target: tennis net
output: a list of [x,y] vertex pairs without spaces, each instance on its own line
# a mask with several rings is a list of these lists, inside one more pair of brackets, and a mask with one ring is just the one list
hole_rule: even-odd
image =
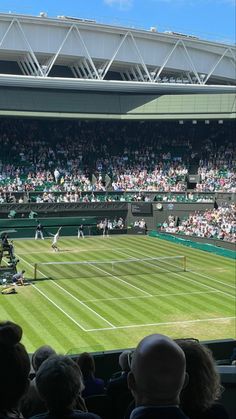
[[186,256],[169,256],[171,257],[147,258],[139,258],[105,261],[92,261],[68,262],[64,261],[56,262],[41,262],[34,265],[34,279],[42,279],[79,278],[97,277],[139,275],[150,274],[160,272],[180,272],[186,270]]

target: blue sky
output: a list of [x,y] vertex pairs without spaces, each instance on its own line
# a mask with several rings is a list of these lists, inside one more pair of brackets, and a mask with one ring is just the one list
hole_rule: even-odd
[[169,30],[196,35],[206,39],[220,40],[232,43],[235,42],[235,29],[236,11],[235,0],[0,0],[0,12],[9,13],[7,12],[37,15],[42,11],[47,12],[49,17],[55,17],[58,15],[64,15],[97,20],[100,23],[108,23],[147,29],[154,25],[160,31]]

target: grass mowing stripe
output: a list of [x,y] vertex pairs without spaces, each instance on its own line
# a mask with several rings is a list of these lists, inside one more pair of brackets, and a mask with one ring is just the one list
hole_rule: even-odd
[[[150,321],[150,317],[151,317],[153,312],[153,308],[149,303],[148,308],[147,310],[143,304],[142,309],[142,311],[140,311],[140,304],[139,304],[134,301],[136,300],[132,301],[132,305],[122,304],[119,300],[119,302],[110,301],[106,303],[106,306],[110,313],[114,316],[116,316],[116,326],[129,324],[131,322],[136,322],[134,323],[140,322],[147,323],[147,321]],[[100,302],[99,304],[94,302],[94,306],[100,305]]]
[[89,298],[100,298],[105,296],[109,297],[111,294],[116,297],[119,297],[123,294],[117,292],[115,286],[112,290],[102,277],[97,279],[93,278],[75,278],[71,281],[59,281],[70,290],[80,295],[81,301],[86,302],[85,300]]
[[143,299],[158,297],[164,297],[181,296],[188,295],[201,294],[205,294],[216,293],[220,291],[194,291],[192,292],[183,292],[175,293],[157,294],[153,294],[149,296],[140,296],[120,297],[102,298],[94,299],[84,300],[84,302],[95,302],[121,300]]
[[[188,255],[190,259],[195,259],[196,257],[202,260],[204,257],[204,260],[209,261],[207,260],[212,261],[213,257],[216,261],[216,255],[208,253],[204,251],[188,248],[187,247],[180,244],[177,245],[169,242],[166,242],[157,238],[156,238],[148,236],[145,238],[150,242],[150,246],[151,248],[156,247],[157,250],[160,251],[166,248],[170,250],[169,255],[170,253],[174,255],[176,254],[180,254],[180,249],[182,249],[182,252],[186,255]],[[221,265],[233,267],[234,263],[232,259],[229,259],[224,257],[220,257],[219,262]],[[143,246],[141,247],[144,247],[148,245],[144,240]]]
[[22,325],[27,324],[27,328],[31,335],[34,336],[35,341],[39,343],[39,347],[42,343],[40,340],[40,335],[35,328],[34,321],[34,314],[26,311],[28,311],[27,307],[23,306],[19,301],[17,305],[16,305],[14,300],[9,299],[7,305],[5,309],[8,313],[8,319],[10,319],[18,324]]
[[74,323],[81,329],[84,331],[88,331],[80,324],[68,314],[57,304],[52,300],[42,291],[33,284],[31,285],[52,304],[59,310]]
[[[161,292],[165,293],[169,292],[172,293],[176,288],[176,292],[189,292],[190,288],[189,284],[181,282],[173,283],[173,276],[171,272],[160,272],[143,275],[140,276],[137,271],[137,276],[135,275],[128,277],[129,281],[136,281],[141,283],[143,287],[148,285],[149,289],[152,291],[152,295],[157,293],[157,288]],[[202,287],[196,283],[194,286],[191,286],[191,291],[194,288],[195,291],[202,291]]]
[[[120,300],[97,301],[91,302],[93,308],[104,316],[104,311],[100,312],[100,305],[107,313],[104,317],[118,327],[135,324],[143,324],[142,329],[136,328],[113,329],[98,331],[99,323],[90,311],[90,319],[88,323],[82,323],[89,312],[81,306],[75,305],[76,301],[47,281],[43,281],[36,285],[74,318],[79,320],[87,330],[94,329],[91,333],[78,331],[78,327],[44,299],[44,306],[41,302],[42,311],[47,309],[47,314],[50,319],[50,312],[58,317],[63,329],[74,342],[72,346],[78,348],[77,352],[81,350],[81,345],[90,351],[98,345],[102,346],[106,349],[132,347],[143,334],[155,333],[157,326],[161,334],[165,333],[166,327],[171,336],[177,337],[193,335],[200,339],[218,339],[234,335],[234,319],[226,319],[231,316],[232,296],[220,298],[219,290],[226,291],[230,289],[223,284],[216,284],[217,291],[204,288],[201,283],[215,286],[211,281],[189,272],[189,276],[197,280],[199,284],[187,283],[179,278],[165,272],[152,274],[141,274],[142,269],[130,275],[130,269],[123,269],[121,278],[152,294],[167,294],[182,293],[186,295],[161,297],[155,296],[141,299],[135,298]],[[147,237],[126,237],[111,237],[107,240],[103,240],[99,237],[79,242],[79,252],[73,252],[78,243],[77,238],[64,239],[60,241],[60,246],[67,251],[55,254],[50,251],[45,254],[45,249],[49,250],[51,243],[29,240],[24,242],[24,250],[29,253],[26,260],[32,264],[40,260],[43,262],[52,261],[86,260],[90,259],[99,260],[125,259],[129,256],[110,253],[111,249],[131,253],[136,257],[143,257],[132,252],[132,248],[145,252],[145,257],[156,256],[162,256],[185,254],[188,258],[188,266],[190,270],[211,276],[220,281],[233,285],[234,267],[225,259],[194,250],[188,251],[182,246],[170,246],[165,241]],[[95,276],[88,281],[79,279],[67,279],[64,271],[64,277],[56,282],[83,301],[89,299],[136,297],[146,296],[119,281],[114,281],[96,270]],[[189,323],[184,323],[184,320],[223,318],[221,322],[212,321],[208,327],[207,322]],[[28,291],[35,296],[35,301],[40,301],[43,297],[33,289],[26,287],[23,293],[27,297]],[[0,317],[3,312],[4,307],[9,298],[0,297]],[[154,323],[165,323],[179,320],[179,324],[170,325],[146,326]],[[40,335],[44,336],[44,320],[42,320]],[[16,242],[17,249],[22,251],[21,242]],[[52,341],[57,350],[58,344],[52,335]],[[15,298],[10,297],[17,305],[20,295]],[[224,268],[228,268],[227,274],[219,272]],[[30,252],[41,250],[40,254],[30,254]],[[100,323],[103,330],[107,323]],[[123,306],[119,317],[119,306]],[[67,348],[71,343],[64,341]],[[114,286],[116,282],[116,293],[114,293]],[[110,308],[116,308],[109,314]],[[32,344],[35,336],[31,335]],[[118,318],[114,321],[111,315]],[[219,301],[226,304],[218,305]],[[113,275],[118,272],[110,271]],[[127,271],[129,275],[123,276]],[[89,285],[85,290],[85,284]]]
[[[216,256],[199,250],[194,249],[184,248],[184,246],[181,246],[183,251],[190,261],[190,265],[192,260],[193,261],[198,261],[199,258],[201,263],[203,256],[205,261],[209,261],[209,264],[212,264],[212,259],[214,259],[213,263],[214,265],[216,260]],[[219,265],[222,266],[222,265],[227,266],[230,268],[234,268],[235,264],[232,260],[222,257],[219,260]],[[178,252],[179,255],[179,248],[177,251],[175,246],[172,244],[168,244],[168,248],[170,248],[172,253],[175,254]],[[161,252],[162,246],[159,247],[159,245],[158,243],[157,247]],[[156,238],[151,238],[150,236],[150,239],[152,239],[156,240]],[[224,285],[228,285],[229,284],[223,283]],[[211,277],[212,281],[213,280],[215,279]],[[197,263],[197,266],[199,266],[199,263]]]
[[[69,250],[70,254],[77,253],[75,254],[80,253],[78,254],[85,252],[90,253],[94,253],[99,251],[106,252],[111,252],[116,250],[117,248],[101,247],[100,247],[93,248],[83,249],[78,250],[74,249],[71,249]],[[51,249],[47,251],[46,252],[45,249],[42,251],[34,251],[28,252],[27,250],[21,251],[17,251],[18,255],[40,254],[51,255],[52,255],[52,253]],[[68,250],[60,250],[60,251],[58,255],[68,254]],[[118,249],[122,250],[125,248],[123,247],[119,248]]]
[[85,310],[83,306],[78,304],[76,300],[72,299],[71,296],[66,293],[61,291],[61,289],[56,287],[48,281],[44,281],[46,282],[40,284],[40,289],[44,291],[49,298],[50,298],[61,307],[73,318],[75,319],[86,329],[92,325],[95,329],[95,327],[100,327],[105,326],[108,324],[100,321],[102,320],[95,315],[91,311]]
[[220,283],[227,287],[233,288],[235,291],[235,287],[233,285],[227,284],[222,281],[217,280],[207,275],[196,272],[197,271],[188,270],[188,272],[190,272],[194,273],[194,274],[208,279],[215,282]]
[[[26,321],[32,325],[33,325],[33,336],[35,336],[35,330],[40,331],[42,322],[44,324],[43,335],[41,339],[40,346],[51,340],[52,338],[58,342],[64,342],[72,344],[69,338],[68,340],[68,335],[63,332],[63,324],[65,320],[64,316],[65,315],[61,314],[61,321],[58,321],[58,311],[53,312],[47,302],[45,305],[45,300],[43,296],[37,294],[37,298],[35,295],[31,295],[33,290],[30,290],[30,295],[25,295],[25,291],[22,290],[20,297],[22,298],[22,303],[23,305],[22,310],[26,312],[24,318],[28,320]],[[27,327],[28,331],[29,334],[29,327]]]
[[[72,294],[66,290],[58,284],[56,282],[49,280],[49,281],[59,288],[64,292],[71,296],[73,298],[78,302],[89,310],[94,314],[100,318],[112,327],[114,328],[115,327],[113,324],[103,317],[98,313],[76,297]],[[33,284],[32,284],[35,288],[45,296],[45,298],[48,298],[51,303],[52,303],[58,308],[66,315],[83,330],[86,331],[79,323],[70,316],[62,309],[55,303],[50,299],[40,290]],[[29,265],[33,269],[35,268],[28,262],[25,259],[21,258],[23,262]]]
[[[235,299],[235,296],[227,293],[211,286],[201,283],[202,285],[203,286],[213,290],[218,291],[223,294],[229,296],[234,299]],[[177,276],[181,278],[182,279],[187,280],[194,283],[198,283],[197,281],[189,277],[181,275],[175,272],[172,272],[172,274]],[[137,250],[132,249],[133,252],[138,253],[141,255],[144,255],[144,253]],[[146,261],[145,263],[149,264],[154,267],[157,266],[149,262]],[[157,267],[167,272],[169,272],[168,269],[163,268],[159,267]],[[121,253],[125,254],[125,253],[121,252],[122,251],[117,251],[117,253]],[[126,253],[126,254],[128,256],[132,257],[132,255]]]
[[72,281],[64,280],[60,280],[60,283],[70,291],[78,295],[81,300],[86,303],[86,300],[108,298],[112,297],[113,298],[121,298],[124,294],[124,286],[120,287],[120,283],[116,283],[109,281],[108,283],[107,279],[103,278],[94,279],[89,278],[83,279],[73,279]]
[[[234,298],[235,297],[231,295],[233,294],[228,294],[225,292],[221,290],[220,291],[217,287],[217,290],[223,293],[226,293],[224,294],[230,296],[230,298]],[[221,283],[224,285],[228,285],[229,284]],[[135,252],[135,249],[131,249],[134,250]],[[202,284],[202,282],[199,283]]]
[[143,290],[138,287],[137,287],[134,285],[133,285],[122,279],[117,276],[114,275],[102,269],[97,266],[94,265],[96,269],[105,273],[112,277],[112,278],[117,279],[121,282],[124,283],[129,286],[149,296],[151,296],[151,294]]

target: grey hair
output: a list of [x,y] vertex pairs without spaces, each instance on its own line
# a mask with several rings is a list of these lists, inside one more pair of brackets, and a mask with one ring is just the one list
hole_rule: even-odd
[[44,345],[44,346],[39,347],[34,353],[32,357],[32,365],[35,371],[37,371],[42,363],[48,358],[51,356],[56,354],[55,350],[49,346],[48,345]]
[[40,396],[46,403],[49,410],[55,410],[59,411],[71,406],[77,396],[83,389],[82,373],[79,366],[68,356],[56,355],[52,355],[41,364],[36,376],[36,383]]

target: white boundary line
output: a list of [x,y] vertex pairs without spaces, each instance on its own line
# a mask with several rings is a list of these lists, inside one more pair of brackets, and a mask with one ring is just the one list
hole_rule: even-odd
[[58,305],[52,300],[43,292],[33,284],[31,284],[34,288],[35,289],[45,298],[59,310],[74,323],[80,328],[84,331],[86,332],[87,330],[67,313]]
[[[98,317],[104,321],[108,324],[114,329],[117,326],[115,326],[110,322],[98,313],[76,297],[68,291],[62,287],[54,281],[49,279],[49,281],[69,295],[79,303]],[[26,261],[25,259],[21,258],[22,261],[28,265],[33,269],[34,269],[33,265]],[[48,277],[42,273],[39,271],[46,279]],[[83,328],[84,332],[88,330]],[[46,296],[45,294],[45,298],[50,299]],[[40,290],[36,287],[34,287],[38,290]],[[51,300],[50,300],[51,302],[53,301]],[[43,294],[42,291],[41,293]],[[56,303],[55,304],[56,306]]]
[[[222,321],[227,320],[236,319],[235,315],[234,317],[230,317],[210,318],[201,319],[189,320],[184,320],[169,322],[150,323],[148,324],[140,324],[124,326],[116,326],[115,330],[116,329],[121,329],[138,328],[142,327],[161,326],[168,326],[182,324],[205,322],[216,321]],[[102,328],[100,329],[88,329],[87,332],[94,332],[108,330],[112,330],[112,328]]]
[[203,294],[216,293],[216,291],[195,291],[193,292],[184,292],[176,293],[170,294],[172,293],[160,294],[155,294],[148,296],[140,296],[120,297],[103,298],[99,299],[92,299],[84,300],[84,302],[94,302],[118,300],[122,300],[139,299],[151,298],[160,297],[164,297],[179,296],[197,294]]
[[[217,289],[211,286],[204,284],[186,276],[181,275],[175,272],[171,272],[174,275],[178,276],[182,279],[192,282],[205,287],[221,293],[235,299],[235,296],[227,293],[223,291]],[[131,255],[117,250],[117,254],[118,253],[131,257],[133,256]],[[139,251],[132,249],[132,252],[138,253],[142,255],[143,255],[143,253]],[[156,267],[156,265],[155,265],[150,262],[146,261],[146,263],[152,266]],[[161,267],[157,267],[164,271],[169,272],[167,269]]]
[[210,280],[221,284],[231,288],[235,289],[235,286],[228,284],[227,284],[223,282],[208,276],[209,275],[202,274],[192,270],[188,270],[188,272],[191,272],[202,277],[206,278]]

